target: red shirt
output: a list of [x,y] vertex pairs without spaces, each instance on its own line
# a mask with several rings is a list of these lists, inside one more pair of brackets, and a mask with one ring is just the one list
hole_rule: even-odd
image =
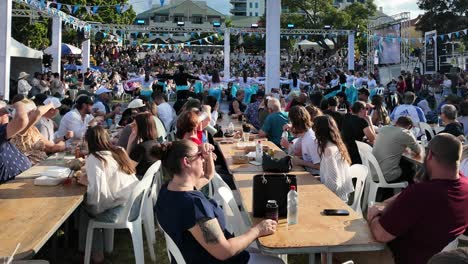
[[397,91],[402,94],[405,92],[407,87],[406,88],[406,84],[405,81],[403,81],[399,82],[401,81],[397,82]]
[[431,257],[439,252],[459,235],[463,233],[468,226],[468,178],[461,176],[459,180],[433,180],[411,185],[405,189],[389,207],[385,209],[379,221],[383,228],[388,232],[397,237],[392,241],[387,244],[393,252],[396,264],[426,264]]

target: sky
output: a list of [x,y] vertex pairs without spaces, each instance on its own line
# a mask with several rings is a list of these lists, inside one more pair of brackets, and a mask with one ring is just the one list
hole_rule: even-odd
[[[423,12],[419,9],[417,5],[417,0],[374,0],[374,1],[378,8],[379,6],[383,7],[383,11],[388,15],[392,15],[406,11],[411,13],[411,18],[414,18]],[[229,0],[206,0],[209,6],[210,6],[224,14],[228,14],[230,9]],[[134,3],[134,7],[138,13],[139,13],[145,10],[149,0],[130,0],[130,3]],[[159,4],[161,0],[153,0],[153,4]],[[166,4],[169,0],[165,0]]]

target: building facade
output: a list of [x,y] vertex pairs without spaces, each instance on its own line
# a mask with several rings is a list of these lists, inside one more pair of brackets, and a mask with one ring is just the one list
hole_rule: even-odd
[[231,14],[234,16],[248,16],[253,17],[251,16],[258,17],[263,16],[265,13],[265,0],[230,0],[231,6],[232,4]]

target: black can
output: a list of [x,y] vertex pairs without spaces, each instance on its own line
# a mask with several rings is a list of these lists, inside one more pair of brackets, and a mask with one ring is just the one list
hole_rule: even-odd
[[268,200],[266,206],[265,214],[265,218],[268,219],[275,220],[277,223],[278,221],[278,205],[276,200]]

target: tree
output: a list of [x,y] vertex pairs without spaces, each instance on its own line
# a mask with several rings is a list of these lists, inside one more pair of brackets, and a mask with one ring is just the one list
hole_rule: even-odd
[[418,0],[418,4],[419,8],[426,11],[421,18],[417,25],[417,29],[425,32],[433,30],[437,30],[438,33],[448,33],[464,29],[468,23],[468,1],[464,0],[436,1],[438,0]]
[[[286,19],[293,18],[297,19],[297,13],[302,14],[304,20],[302,24],[303,28],[322,29],[325,25],[329,25],[336,29],[344,29],[365,32],[367,25],[367,19],[375,14],[376,7],[372,0],[368,0],[364,3],[356,2],[341,9],[334,7],[332,0],[304,0],[300,1],[294,0],[284,0],[283,3],[292,14],[283,14],[282,18]],[[347,36],[340,36],[332,37],[320,35],[317,35],[312,37],[320,46],[328,51],[328,53],[332,54],[344,47],[347,43]],[[325,42],[326,37],[334,43],[334,48],[329,47]],[[360,39],[364,37],[360,33],[357,37],[357,43],[366,42]],[[366,45],[360,45],[362,49]]]

